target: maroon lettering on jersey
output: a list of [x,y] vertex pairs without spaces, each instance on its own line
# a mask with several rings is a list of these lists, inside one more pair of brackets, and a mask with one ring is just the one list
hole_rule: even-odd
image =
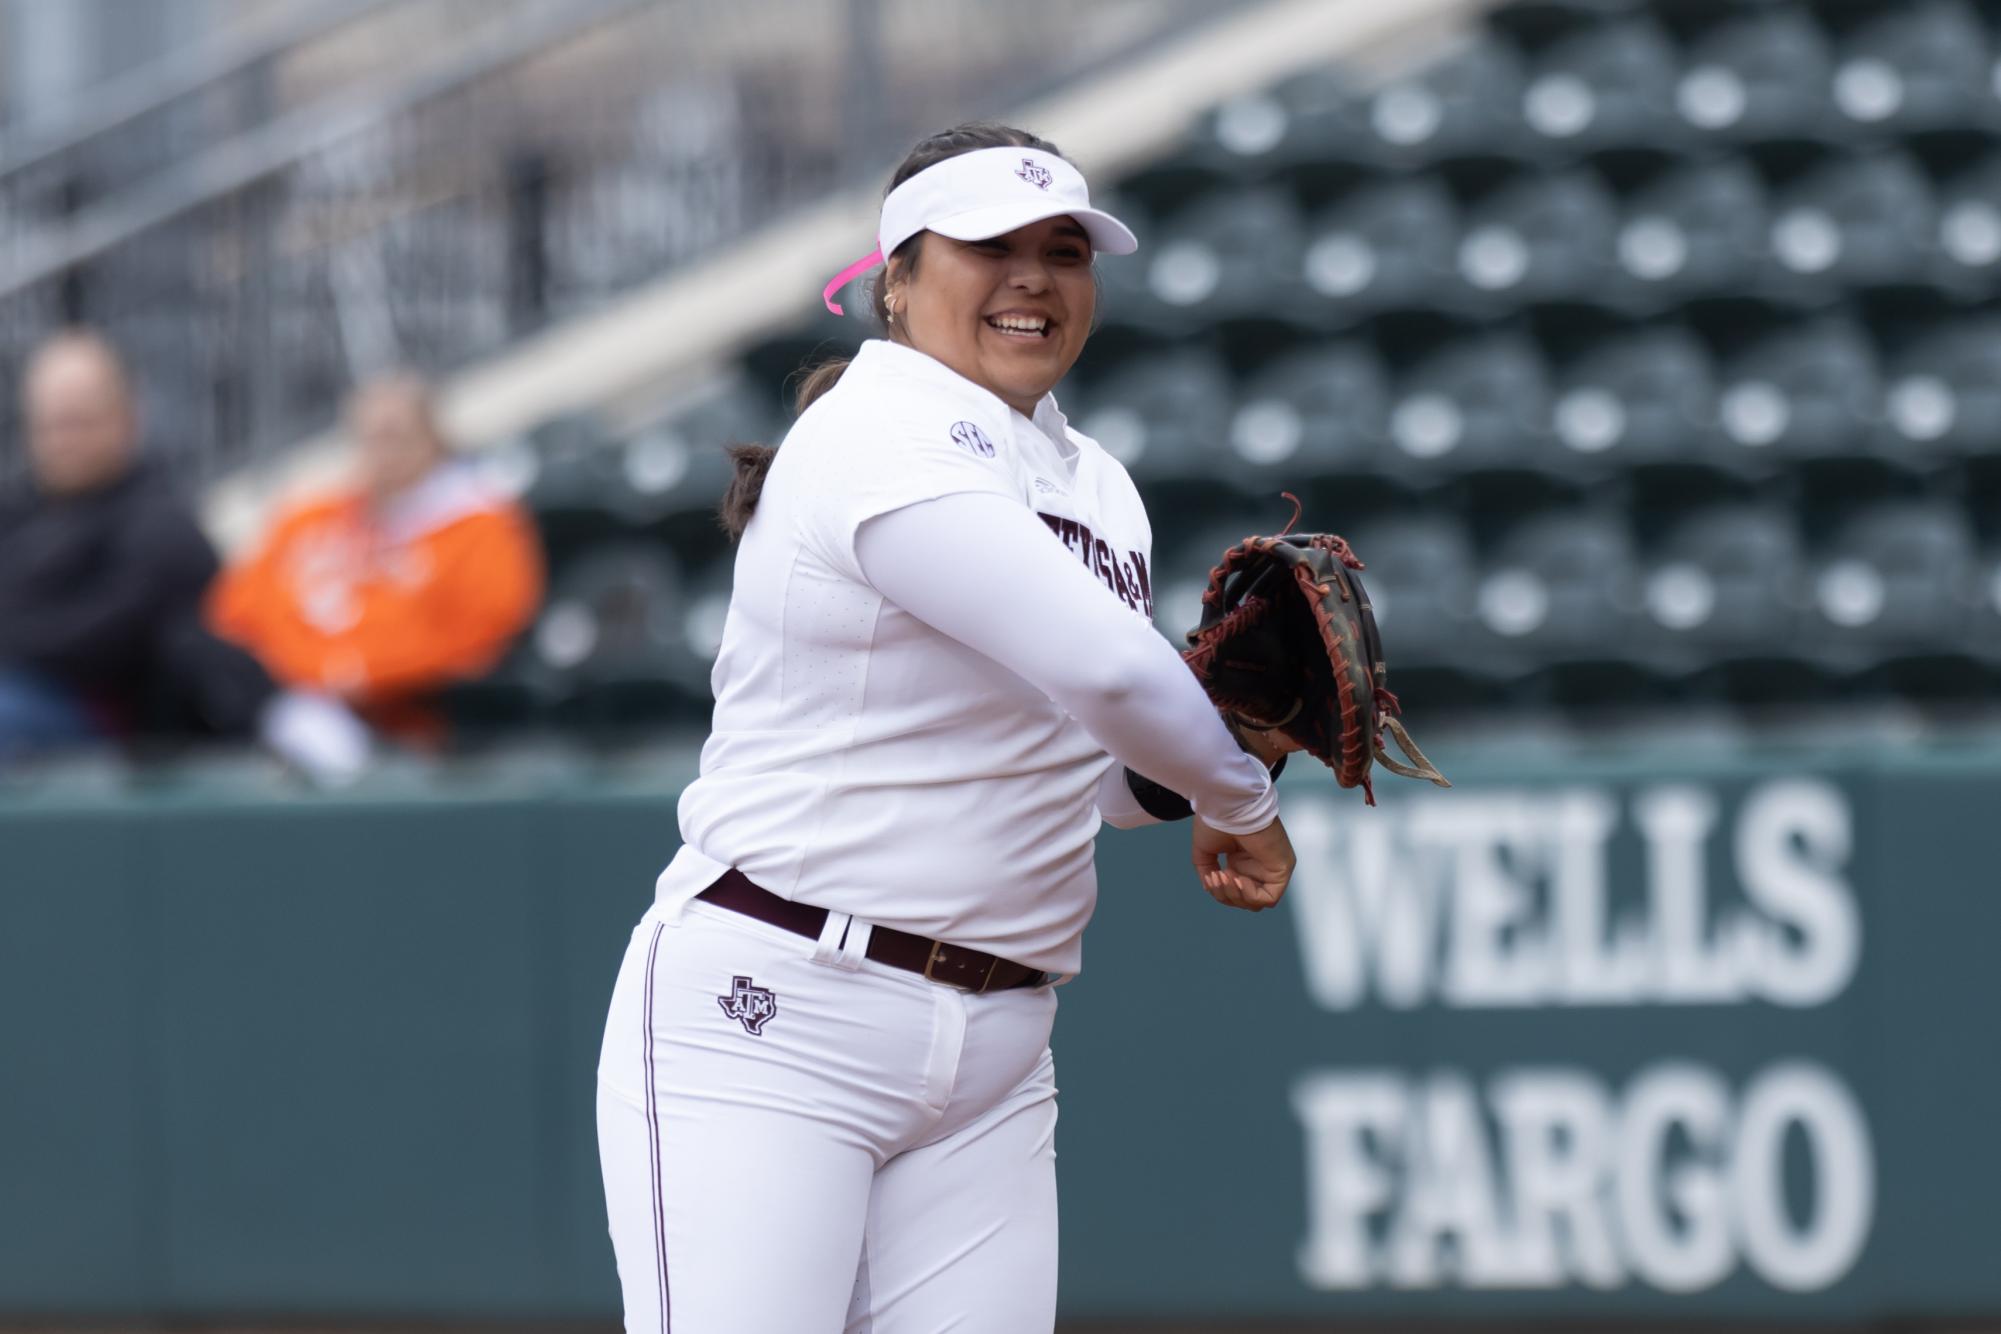
[[1106,586],[1115,592],[1119,591],[1114,577],[1116,564],[1109,546],[1103,539],[1094,539],[1094,569]]
[[1151,618],[1154,611],[1146,558],[1135,549],[1125,552],[1130,562],[1122,562],[1105,540],[1095,536],[1089,527],[1074,519],[1038,512],[1038,516],[1065,545],[1080,557],[1087,568],[1130,608]]
[[1153,615],[1153,596],[1151,592],[1149,573],[1145,557],[1136,550],[1129,553],[1132,560],[1135,587],[1140,597],[1145,613],[1150,619]]

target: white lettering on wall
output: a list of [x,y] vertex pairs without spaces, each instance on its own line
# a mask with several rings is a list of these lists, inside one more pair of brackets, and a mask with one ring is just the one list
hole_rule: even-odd
[[[1821,1068],[1798,1062],[1772,1070],[1747,1092],[1737,1137],[1737,1158],[1746,1173],[1760,1173],[1759,1178],[1741,1183],[1743,1244],[1753,1268],[1773,1286],[1794,1291],[1811,1291],[1826,1287],[1852,1267],[1867,1236],[1874,1205],[1873,1161],[1863,1114],[1846,1087]],[[1785,1135],[1797,1127],[1813,1156],[1817,1201],[1811,1217],[1797,1227],[1788,1214],[1781,1176]]]
[[1306,1165],[1314,1224],[1299,1262],[1307,1282],[1317,1287],[1335,1289],[1367,1287],[1372,1280],[1374,1264],[1366,1220],[1391,1206],[1393,1177],[1383,1164],[1385,1149],[1396,1132],[1406,1104],[1404,1081],[1399,1075],[1383,1073],[1310,1076],[1295,1091],[1294,1107],[1306,1126]]
[[1851,853],[1851,823],[1845,801],[1838,789],[1817,781],[1788,781],[1764,785],[1747,798],[1735,832],[1735,870],[1748,898],[1770,917],[1749,970],[1762,996],[1777,1004],[1803,1007],[1826,1003],[1846,988],[1860,959],[1861,929],[1857,906],[1842,871]]
[[1646,846],[1646,882],[1650,894],[1655,960],[1654,994],[1664,1001],[1687,1003],[1727,1003],[1743,999],[1744,983],[1732,961],[1722,955],[1709,919],[1705,848],[1717,818],[1716,802],[1704,789],[1684,786],[1666,786],[1643,791],[1634,802],[1634,815]]
[[[1640,847],[1638,892],[1614,901],[1609,848],[1620,828],[1619,804],[1605,789],[1501,790],[1410,796],[1376,810],[1348,809],[1318,791],[1288,801],[1287,820],[1300,859],[1290,896],[1309,992],[1326,1009],[1351,1010],[1373,1001],[1399,1011],[1438,1003],[1458,1008],[1729,1004],[1762,1000],[1786,1006],[1824,1005],[1852,981],[1861,950],[1860,918],[1846,871],[1853,849],[1851,814],[1841,790],[1818,780],[1791,778],[1763,783],[1730,808],[1700,786],[1665,784],[1639,790],[1625,815]],[[1710,883],[1716,866],[1730,868],[1722,884]]]
[[1670,1064],[1653,1068],[1634,1081],[1620,1120],[1614,1171],[1616,1215],[1634,1267],[1643,1281],[1666,1292],[1689,1293],[1716,1285],[1735,1266],[1726,1189],[1730,1094],[1720,1075],[1696,1065]]
[[[1687,1294],[1716,1286],[1742,1266],[1773,1287],[1813,1291],[1838,1282],[1856,1262],[1873,1222],[1874,1161],[1866,1124],[1852,1095],[1830,1071],[1791,1060],[1756,1073],[1738,1097],[1717,1072],[1692,1063],[1666,1062],[1642,1070],[1621,1096],[1589,1072],[1538,1067],[1502,1071],[1482,1091],[1456,1072],[1414,1078],[1390,1071],[1315,1072],[1296,1083],[1292,1103],[1303,1127],[1309,1176],[1307,1235],[1298,1254],[1301,1274],[1315,1288],[1550,1288],[1573,1282],[1604,1289],[1635,1280],[1664,1291]],[[1810,1207],[1797,1219],[1788,1208],[1784,1167],[1787,1138],[1796,1133],[1804,1141],[1811,1172]]]
[[1562,1069],[1507,1072],[1495,1080],[1490,1096],[1498,1121],[1512,1129],[1503,1139],[1507,1178],[1513,1186],[1517,1278],[1521,1287],[1558,1287],[1572,1277],[1594,1288],[1612,1288],[1626,1281],[1626,1266],[1612,1239],[1608,1201],[1601,1187],[1611,1156],[1611,1111],[1605,1090],[1595,1078]]

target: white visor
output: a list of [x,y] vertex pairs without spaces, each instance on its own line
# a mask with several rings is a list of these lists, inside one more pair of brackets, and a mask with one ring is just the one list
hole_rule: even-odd
[[1022,147],[1001,147],[962,153],[920,171],[890,192],[881,209],[877,252],[847,269],[829,284],[822,297],[833,312],[843,313],[831,296],[847,281],[886,259],[908,239],[927,229],[957,240],[978,240],[999,236],[1050,217],[1070,216],[1087,232],[1094,253],[1129,254],[1138,248],[1133,232],[1111,214],[1091,207],[1087,184],[1078,169],[1058,156]]
[[1085,179],[1073,165],[1058,156],[1029,149],[1009,147],[978,150],[948,158],[914,175],[892,191],[884,201],[878,235],[879,248],[886,260],[907,239],[927,229],[957,240],[984,240],[1051,217],[1071,215],[1089,235],[1094,252],[1123,255],[1137,250],[1137,239],[1123,223],[1108,213],[1092,208]]

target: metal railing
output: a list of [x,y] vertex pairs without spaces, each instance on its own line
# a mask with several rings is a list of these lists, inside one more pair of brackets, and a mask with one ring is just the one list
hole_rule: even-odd
[[[78,106],[58,119],[30,121],[0,133],[0,190],[36,168],[84,152],[126,127],[170,115],[192,98],[210,99],[218,105],[193,112],[204,118],[227,113],[240,83],[266,80],[274,63],[399,0],[300,0],[267,21],[222,30],[209,39],[173,50],[155,62],[133,69],[89,90]],[[211,122],[210,137],[224,128]]]
[[[914,137],[941,124],[1003,111],[1226,7],[1197,0],[1009,0],[540,0],[441,40],[419,58],[400,51],[401,73],[305,101],[67,213],[59,227],[0,227],[0,370],[15,367],[31,344],[63,321],[105,327],[138,365],[154,447],[208,476],[323,426],[353,379],[393,363],[446,370],[705,254],[857,177],[874,182]],[[451,0],[407,0],[369,17],[376,24],[425,6],[449,13]],[[0,472],[19,456],[15,421],[0,426]]]

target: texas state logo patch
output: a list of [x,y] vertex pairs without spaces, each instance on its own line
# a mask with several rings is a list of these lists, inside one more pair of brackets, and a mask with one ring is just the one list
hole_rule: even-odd
[[1051,172],[1033,159],[1024,157],[1015,173],[1018,177],[1044,191],[1050,189],[1053,183],[1053,176]]
[[981,458],[993,458],[996,452],[994,444],[975,423],[963,420],[954,423],[950,429],[950,438],[964,450]]
[[725,1015],[741,1022],[746,1031],[754,1036],[761,1036],[762,1027],[776,1014],[776,996],[771,990],[756,985],[749,976],[733,976],[731,993],[716,998]]

